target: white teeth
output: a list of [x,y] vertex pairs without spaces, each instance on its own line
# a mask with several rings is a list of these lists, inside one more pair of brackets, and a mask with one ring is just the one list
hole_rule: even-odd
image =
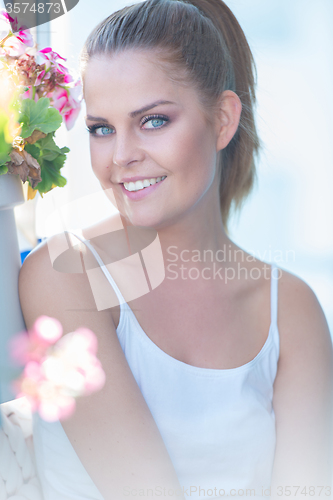
[[162,176],[164,177],[160,177],[154,178],[141,180],[134,182],[124,183],[124,186],[126,190],[131,191],[136,191],[144,189],[146,187],[148,187],[153,184],[157,183],[166,178],[166,176]]

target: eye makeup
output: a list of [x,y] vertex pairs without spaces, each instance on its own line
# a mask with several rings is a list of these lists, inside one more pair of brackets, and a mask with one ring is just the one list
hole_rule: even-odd
[[114,134],[103,134],[101,135],[96,133],[97,130],[105,128],[111,130],[110,126],[109,128],[105,123],[103,124],[96,124],[88,126],[87,125],[87,130],[92,136],[99,137],[105,137]]
[[[158,127],[153,127],[148,130],[157,130],[162,128],[170,121],[168,117],[164,115],[159,115],[155,114],[157,115],[151,115],[144,118],[141,122],[141,126],[150,121],[160,120],[165,122],[162,126]],[[147,130],[149,129],[144,129]]]
[[[158,130],[166,126],[170,121],[168,117],[164,115],[160,115],[156,114],[157,115],[150,115],[143,118],[140,123],[140,127],[147,123],[151,121],[157,121],[159,120],[164,122],[161,126],[148,128],[144,128],[143,130]],[[107,129],[111,130],[113,129],[105,124],[107,123],[98,123],[93,125],[87,126],[87,130],[92,136],[97,137],[106,137],[114,134],[96,134],[97,130],[102,129]]]

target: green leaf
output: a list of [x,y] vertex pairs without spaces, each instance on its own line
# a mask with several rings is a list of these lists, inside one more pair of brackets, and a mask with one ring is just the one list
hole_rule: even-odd
[[59,148],[54,141],[54,132],[50,132],[45,138],[39,140],[34,144],[39,147],[40,154],[38,158],[38,161],[41,167],[41,174],[42,180],[36,187],[41,194],[45,193],[51,190],[54,185],[61,187],[66,186],[67,180],[59,173],[66,160],[66,153],[70,151],[68,147]]
[[6,142],[5,139],[4,135],[4,131],[0,129],[0,155],[7,155],[8,152],[12,149],[12,145]]
[[35,144],[31,144],[27,143],[26,145],[25,143],[25,150],[38,161],[40,156],[41,152],[40,148],[36,146],[36,142]]
[[0,165],[4,165],[8,162],[12,160],[11,159],[7,154],[0,153]]
[[[4,113],[0,111],[0,162],[2,158],[2,157],[7,156],[7,153],[12,149],[12,145],[5,140],[5,126],[6,128],[9,120],[8,116]],[[10,161],[10,158],[7,160],[5,161]]]
[[43,159],[51,161],[55,159],[59,154],[63,154],[60,148],[55,144],[54,139],[52,134],[50,133],[44,138],[38,141],[37,141],[42,151]]
[[45,193],[51,190],[54,183],[56,186],[63,187],[66,185],[67,181],[60,173],[59,171],[64,162],[66,158],[58,157],[57,161],[58,165],[55,164],[55,162],[50,162],[46,160],[43,161],[41,167],[41,172],[42,182],[38,183],[37,188],[40,193]]
[[66,160],[66,155],[58,155],[52,162],[48,162],[48,163],[52,163],[52,166],[59,171],[63,166]]
[[8,172],[8,169],[6,165],[0,165],[0,175],[5,174]]
[[10,144],[5,141],[4,132],[4,131],[0,129],[0,154],[7,154],[10,150],[12,148],[11,144]]
[[50,107],[50,99],[43,97],[36,102],[30,99],[23,99],[19,116],[19,120],[22,127],[21,136],[25,138],[29,137],[36,129],[48,134],[56,130],[61,126],[62,118],[58,110]]

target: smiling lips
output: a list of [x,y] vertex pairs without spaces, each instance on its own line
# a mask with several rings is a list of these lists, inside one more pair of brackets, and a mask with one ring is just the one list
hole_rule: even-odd
[[134,182],[124,182],[123,184],[126,190],[132,192],[141,190],[157,183],[158,183],[166,178],[166,176],[162,176],[164,177],[151,178],[147,178],[142,180],[138,180]]

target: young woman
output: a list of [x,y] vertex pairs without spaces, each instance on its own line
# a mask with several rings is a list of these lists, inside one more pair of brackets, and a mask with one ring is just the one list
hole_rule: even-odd
[[66,334],[83,325],[93,330],[99,339],[99,356],[108,377],[102,391],[79,400],[75,416],[61,423],[48,424],[35,416],[34,433],[37,464],[46,499],[119,499],[131,496],[197,498],[253,496],[279,498],[330,497],[332,466],[332,344],[325,317],[313,291],[298,277],[250,256],[228,237],[228,217],[250,191],[255,177],[254,158],[260,147],[254,122],[254,67],[251,52],[237,20],[221,0],[148,0],[113,13],[90,33],[82,53],[82,70],[93,170],[106,194],[117,206],[119,214],[70,238],[72,249],[62,254],[63,235],[59,235],[38,246],[25,261],[20,274],[20,297],[27,328],[41,313],[60,319]]

